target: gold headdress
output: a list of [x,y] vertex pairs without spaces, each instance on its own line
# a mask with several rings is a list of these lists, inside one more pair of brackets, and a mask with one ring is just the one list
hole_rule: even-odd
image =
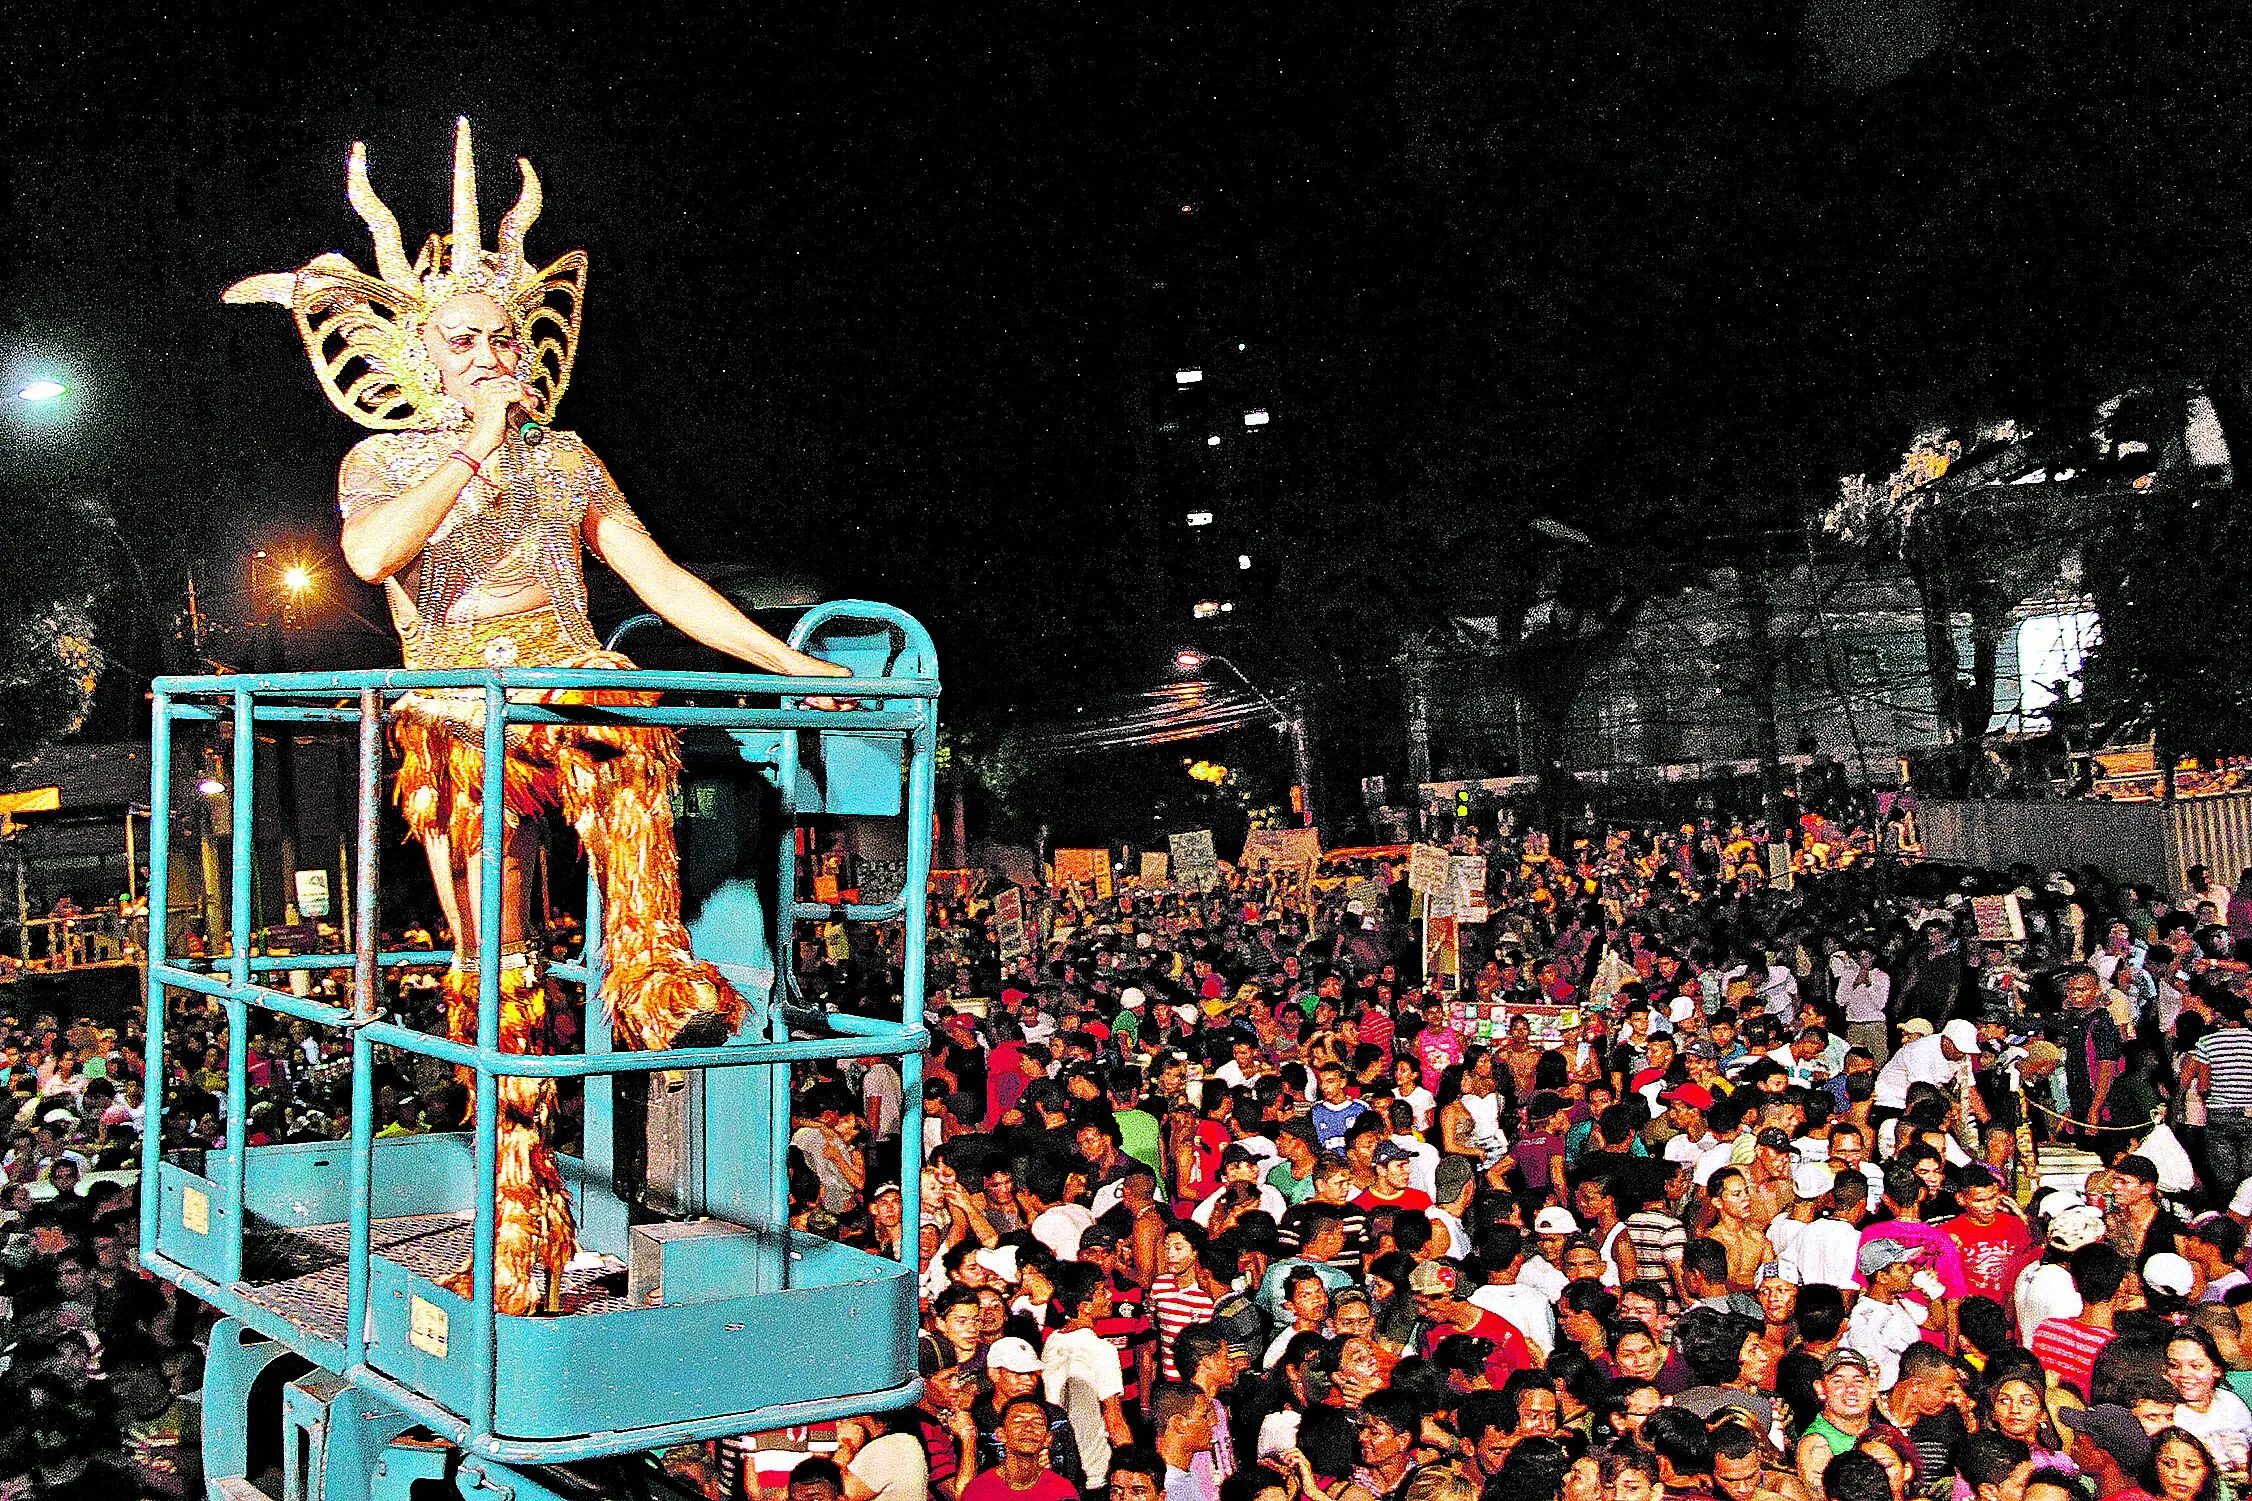
[[523,255],[524,236],[543,206],[539,181],[528,161],[520,158],[521,195],[499,226],[495,250],[483,249],[469,121],[457,120],[453,173],[451,235],[430,237],[411,266],[405,255],[398,220],[369,185],[364,142],[353,144],[348,167],[348,199],[372,234],[378,275],[367,276],[342,254],[324,253],[296,272],[253,275],[225,289],[226,303],[272,302],[291,309],[318,380],[333,405],[362,425],[376,430],[453,426],[464,418],[463,408],[440,391],[438,374],[421,339],[424,323],[437,306],[459,293],[482,292],[492,296],[513,320],[523,351],[519,372],[541,420],[550,419],[570,379],[580,328],[587,271],[585,252],[575,251],[536,271]]

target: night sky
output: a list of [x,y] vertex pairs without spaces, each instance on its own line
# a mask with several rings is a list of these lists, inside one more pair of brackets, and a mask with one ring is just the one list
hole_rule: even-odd
[[1619,557],[1702,564],[1759,540],[1934,418],[2061,406],[2170,364],[2205,369],[2240,359],[2246,297],[2244,45],[2227,8],[1910,1],[1519,6],[1404,2],[1388,5],[490,7],[470,26],[466,10],[10,5],[3,72],[10,135],[0,172],[0,374],[65,372],[76,389],[67,423],[8,429],[10,491],[89,495],[128,535],[154,643],[115,654],[153,666],[190,563],[224,615],[249,613],[240,558],[257,546],[318,559],[332,601],[291,644],[298,661],[383,661],[379,597],[345,576],[334,551],[334,465],[360,432],[321,399],[281,309],[223,307],[222,286],[335,249],[368,266],[368,237],[344,200],[344,153],[359,138],[411,248],[443,225],[453,116],[476,127],[488,233],[514,195],[513,157],[529,156],[547,187],[533,261],[583,246],[593,261],[584,339],[560,418],[602,452],[662,542],[707,576],[895,600],[932,624],[947,663],[951,716],[1058,717],[1104,694],[1153,686],[1183,635],[1178,520],[1202,481],[1164,454],[1162,391],[1174,366],[1244,342],[1276,415],[1261,468],[1231,495],[1261,561],[1259,601],[1216,643],[1276,681],[1372,679],[1416,624],[1515,597],[1532,516],[1562,516]]

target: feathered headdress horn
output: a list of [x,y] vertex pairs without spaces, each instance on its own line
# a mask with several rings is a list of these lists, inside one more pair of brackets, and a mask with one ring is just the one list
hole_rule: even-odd
[[524,237],[531,226],[537,219],[544,201],[540,182],[528,159],[518,158],[522,183],[519,198],[502,220],[497,234],[496,251],[502,262],[503,273],[513,277],[530,274],[531,268],[523,252]]
[[457,120],[452,178],[452,227],[440,255],[437,236],[417,261],[408,261],[398,220],[369,183],[365,144],[354,143],[347,163],[347,197],[372,236],[377,276],[366,276],[341,255],[324,253],[293,273],[270,273],[244,278],[221,294],[228,303],[272,302],[291,309],[318,381],[333,404],[363,426],[380,429],[441,427],[463,419],[459,405],[444,397],[421,335],[430,312],[451,296],[475,292],[493,297],[514,321],[521,348],[519,373],[533,399],[535,415],[548,421],[569,382],[581,323],[587,268],[585,253],[575,251],[536,271],[524,255],[524,238],[544,206],[541,183],[527,160],[519,159],[522,182],[518,200],[501,222],[495,251],[482,248],[471,124]]
[[354,142],[348,161],[347,182],[348,201],[370,230],[379,275],[387,282],[404,289],[416,286],[411,265],[404,251],[401,231],[396,217],[375,192],[368,176],[365,142]]
[[452,225],[450,266],[456,270],[473,263],[483,252],[477,193],[476,174],[470,124],[466,117],[457,117],[452,181]]

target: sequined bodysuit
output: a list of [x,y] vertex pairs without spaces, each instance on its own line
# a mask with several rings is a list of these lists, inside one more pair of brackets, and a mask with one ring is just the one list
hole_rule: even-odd
[[[395,577],[384,587],[409,667],[533,665],[531,657],[491,662],[478,648],[480,623],[535,610],[553,615],[553,628],[570,655],[597,652],[601,646],[588,620],[581,537],[590,514],[642,528],[600,459],[573,433],[555,431],[535,447],[513,435],[464,486],[451,511],[428,540],[411,574],[411,591]],[[347,520],[369,505],[403,494],[440,468],[460,442],[458,431],[380,433],[358,443],[345,462],[340,485],[340,509]]]
[[[408,575],[386,580],[385,592],[409,668],[632,667],[626,658],[604,650],[589,620],[581,547],[590,517],[643,530],[603,465],[576,435],[557,431],[535,446],[513,437],[468,481]],[[502,777],[507,822],[560,810],[578,835],[602,892],[603,997],[620,1046],[638,1048],[722,1042],[741,1023],[747,1004],[712,966],[694,959],[680,915],[679,864],[671,811],[681,765],[675,732],[647,725],[511,725]],[[535,1312],[543,1266],[555,1287],[576,1248],[572,1207],[551,1146],[558,1102],[554,1080],[507,1076],[497,1080],[498,1214],[494,1294],[501,1313]],[[394,704],[389,733],[401,756],[395,795],[412,835],[430,842],[442,835],[455,868],[481,845],[483,825],[482,689],[411,692]],[[460,444],[458,431],[392,431],[363,440],[346,459],[340,481],[340,505],[346,520],[427,480]],[[551,981],[531,965],[502,972],[499,1048],[507,1052],[544,1052]],[[459,955],[444,984],[449,1036],[474,1041],[477,1027],[475,956]],[[511,692],[514,698],[550,703],[649,704],[653,692],[607,689]],[[466,1265],[445,1284],[465,1295],[471,1283]]]

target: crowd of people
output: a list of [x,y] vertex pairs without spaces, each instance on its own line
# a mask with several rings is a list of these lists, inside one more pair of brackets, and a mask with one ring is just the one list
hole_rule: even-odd
[[[1386,854],[1299,874],[1224,875],[1216,888],[1037,894],[1032,953],[1001,962],[991,876],[932,896],[931,1048],[919,1101],[887,1060],[799,1070],[790,1159],[795,1223],[921,1266],[918,1405],[721,1445],[714,1487],[771,1501],[1115,1496],[1124,1501],[1816,1501],[2220,1501],[2243,1485],[2252,1438],[2244,1254],[2252,1197],[2252,1044],[2244,998],[2252,903],[2196,871],[2180,893],[2111,884],[2094,872],[1963,872],[1867,857],[1777,883],[1758,837],[1695,827],[1483,848],[1487,919],[1460,928],[1460,984],[1424,980],[1405,859]],[[188,1495],[199,1487],[196,1392],[212,1311],[134,1267],[135,1167],[148,1110],[140,1027],[0,1017],[0,1068],[13,1108],[0,1202],[0,1495]],[[335,1039],[275,1017],[245,1040],[253,1141],[333,1137],[347,1080]],[[223,1141],[228,1038],[215,1007],[175,996],[160,1129],[178,1150]],[[896,951],[872,929],[841,945],[814,933],[797,957],[809,999],[866,1008],[897,994]],[[385,1134],[459,1127],[459,1083],[398,1054],[377,1084]],[[389,1011],[435,1028],[434,972],[411,966],[386,977]],[[904,1224],[898,1175],[909,1114],[922,1117],[921,1224]],[[552,1046],[576,1046],[563,1008]]]
[[[2244,1026],[2252,905],[2198,871],[2179,893],[2110,884],[2097,872],[1968,872],[1871,859],[1777,883],[1757,834],[1695,827],[1484,850],[1487,920],[1462,927],[1461,986],[1423,982],[1405,859],[1380,855],[1311,877],[1227,875],[1218,889],[1057,893],[1031,955],[1000,961],[988,882],[934,909],[933,1046],[919,1103],[881,1061],[802,1077],[792,1155],[797,1224],[890,1253],[919,1235],[922,1399],[914,1408],[748,1440],[736,1484],[788,1501],[1117,1497],[1127,1501],[1910,1501],[2215,1501],[2245,1484],[2252,1425],[2243,1256],[2252,1197],[2252,1033]],[[922,1224],[902,1226],[897,1177],[902,1111],[923,1112]],[[818,963],[808,984],[847,995],[875,989],[850,960]]]

